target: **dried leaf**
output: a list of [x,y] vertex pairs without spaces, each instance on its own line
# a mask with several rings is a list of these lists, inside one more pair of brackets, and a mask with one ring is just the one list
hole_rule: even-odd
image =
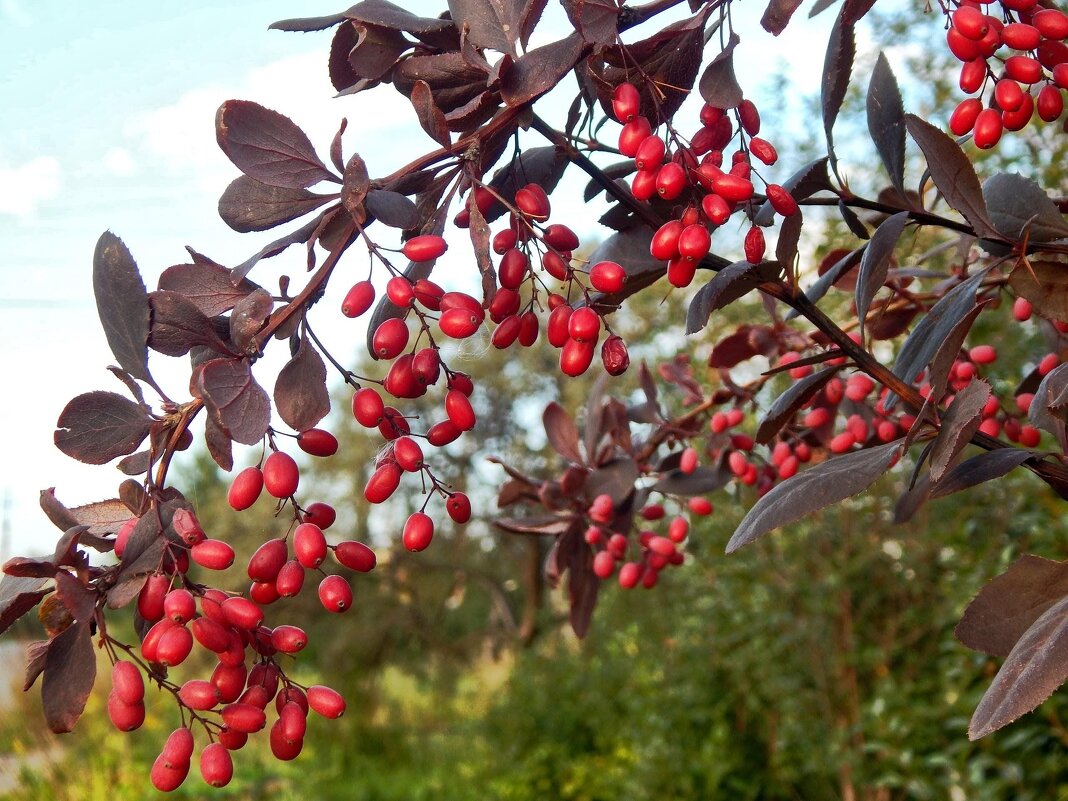
[[903,211],[891,216],[882,222],[873,234],[864,251],[857,279],[856,294],[857,317],[862,322],[862,328],[872,300],[881,287],[885,284],[894,250],[908,220],[910,213]]
[[121,367],[137,380],[151,381],[147,366],[147,341],[149,333],[149,306],[145,286],[132,256],[121,239],[108,231],[101,235],[95,249],[93,263],[93,285],[98,313],[109,347]]
[[953,464],[968,444],[981,423],[983,407],[991,396],[991,386],[982,380],[973,380],[955,395],[941,422],[939,432],[932,445],[930,460],[931,464],[930,473],[932,482],[938,482]]
[[60,415],[54,437],[55,444],[63,453],[87,464],[104,464],[119,456],[132,453],[147,436],[152,420],[141,406],[115,392],[95,391],[77,396],[66,405]]
[[303,188],[278,187],[262,183],[244,174],[231,182],[220,198],[218,206],[218,212],[223,221],[235,231],[242,232],[263,231],[295,219],[313,211],[329,201],[337,199],[337,195],[322,195],[313,193]]
[[330,407],[329,393],[326,386],[327,373],[325,364],[319,353],[306,339],[302,339],[296,354],[279,372],[274,389],[275,406],[279,415],[285,423],[298,432],[304,431],[313,427],[328,414]]
[[304,188],[323,180],[338,182],[337,177],[330,172],[316,154],[306,134],[287,117],[250,101],[228,100],[221,105],[216,116],[216,138],[221,149],[242,172],[260,182],[271,186],[295,189]]
[[256,337],[263,328],[271,314],[274,304],[271,294],[263,289],[256,289],[236,304],[229,319],[230,339],[239,352],[254,355],[258,354],[259,348],[256,342]]
[[974,230],[978,237],[1000,238],[989,219],[979,180],[970,161],[953,139],[933,125],[912,114],[905,114],[907,131],[920,147],[927,162],[932,180],[949,205],[961,213]]
[[838,372],[840,368],[832,366],[813,373],[795,382],[784,392],[776,398],[771,407],[760,423],[755,438],[759,444],[768,444],[774,437],[813,396],[824,387],[829,380]]
[[70,626],[51,640],[44,662],[42,688],[41,692],[44,715],[51,731],[61,733],[71,731],[81,715],[96,679],[96,660],[88,621],[82,621]]
[[862,492],[883,475],[897,455],[902,441],[898,440],[890,443],[833,457],[775,486],[752,507],[728,542],[726,552],[731,553],[752,542],[765,533],[797,520],[809,514]]
[[242,359],[214,359],[202,364],[194,371],[191,382],[191,389],[195,395],[203,399],[208,410],[226,433],[237,442],[248,445],[257,444],[265,434],[270,421],[270,400],[266,392],[254,380],[248,362]]
[[867,99],[867,120],[868,130],[893,185],[901,197],[905,197],[904,183],[905,125],[903,103],[896,79],[884,53],[880,52],[868,86]]
[[556,86],[565,75],[572,70],[584,52],[583,38],[576,31],[567,36],[532,50],[517,59],[502,77],[500,91],[503,99],[508,106],[518,106],[536,99]]
[[435,141],[443,147],[451,147],[451,136],[445,115],[435,103],[429,84],[421,80],[417,80],[413,84],[410,94],[410,99],[416,112],[417,118],[424,131]]
[[354,219],[360,221],[364,218],[363,207],[363,202],[370,187],[370,181],[365,162],[358,154],[353,154],[346,166],[341,196],[341,203]]
[[1028,241],[1040,243],[1068,237],[1068,223],[1056,205],[1042,188],[1032,180],[1016,173],[998,173],[986,180],[982,187],[982,193],[992,226],[1010,241],[1020,241],[1026,237]]
[[1046,610],[1018,640],[976,709],[968,729],[969,739],[976,740],[1007,725],[1045,701],[1068,677],[1068,594]]

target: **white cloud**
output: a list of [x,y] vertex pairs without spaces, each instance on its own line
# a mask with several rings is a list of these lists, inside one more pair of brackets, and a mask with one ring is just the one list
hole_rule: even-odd
[[0,166],[0,187],[4,187],[0,194],[0,215],[11,215],[23,219],[33,217],[40,203],[55,196],[60,187],[60,164],[56,158],[42,156],[16,167]]
[[33,20],[30,15],[17,0],[0,0],[0,15],[7,21],[19,27],[27,27],[31,25]]
[[115,147],[109,150],[103,157],[101,161],[101,165],[105,171],[112,175],[121,176],[126,176],[130,175],[136,171],[137,167],[136,163],[130,151],[124,148]]

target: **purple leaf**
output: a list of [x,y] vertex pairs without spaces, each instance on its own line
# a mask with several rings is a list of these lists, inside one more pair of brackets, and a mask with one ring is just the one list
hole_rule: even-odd
[[784,392],[776,398],[766,415],[762,418],[755,437],[756,441],[761,444],[768,444],[772,439],[813,396],[838,372],[840,368],[831,366],[813,373],[795,382]]
[[937,127],[912,114],[905,114],[907,131],[920,147],[927,162],[931,177],[935,185],[950,206],[960,212],[980,237],[1000,238],[999,234],[990,221],[979,180],[971,163],[956,142]]
[[88,621],[82,621],[70,626],[51,640],[44,660],[42,694],[43,711],[50,730],[56,733],[70,732],[81,715],[96,679],[96,660]]
[[634,492],[634,484],[639,476],[637,464],[630,457],[621,457],[612,460],[595,469],[588,475],[585,486],[587,496],[593,498],[601,494],[607,494],[612,498],[613,504],[618,506]]
[[385,0],[362,0],[343,13],[345,17],[410,33],[418,37],[452,30],[454,26],[450,20],[416,16],[403,8]]
[[976,740],[1007,725],[1045,701],[1068,677],[1068,594],[1051,606],[1032,624],[1016,643],[974,713],[968,729],[969,739]]
[[837,159],[835,155],[833,141],[833,127],[845,97],[855,54],[854,25],[844,20],[841,13],[832,27],[824,62],[821,92],[821,107],[824,127],[831,167],[837,175]]
[[1068,364],[1062,364],[1054,369],[1043,378],[1035,392],[1028,411],[1029,420],[1036,427],[1049,432],[1055,436],[1063,452],[1068,450],[1068,436],[1066,436],[1066,411],[1068,411]]
[[233,309],[229,323],[231,340],[239,352],[254,355],[259,349],[256,343],[256,336],[263,328],[273,309],[274,302],[271,294],[262,288],[258,288],[238,302]]
[[242,279],[236,285],[232,283],[230,271],[218,265],[205,263],[175,265],[167,268],[160,277],[158,289],[181,294],[207,317],[214,317],[232,309],[237,302],[257,288],[256,284]]
[[938,482],[953,464],[967,445],[982,421],[982,410],[991,395],[990,385],[981,380],[973,380],[959,392],[955,396],[942,419],[938,435],[931,445],[931,482]]
[[678,470],[672,470],[661,478],[652,486],[651,490],[665,494],[687,496],[703,495],[719,489],[727,485],[735,477],[729,471],[720,467],[700,466],[688,474]]
[[777,37],[786,27],[794,13],[801,4],[801,0],[770,0],[760,21],[763,28]]
[[404,230],[411,230],[417,228],[420,222],[416,205],[404,195],[398,192],[378,189],[370,189],[364,201],[366,212],[387,226]]
[[864,250],[858,275],[855,295],[856,299],[857,317],[861,322],[862,330],[872,299],[886,281],[892,256],[909,217],[907,210],[895,214],[883,221],[872,235]]
[[507,532],[517,534],[550,535],[555,536],[563,534],[572,527],[573,521],[567,518],[550,515],[521,518],[498,518],[494,520],[494,525]]
[[574,31],[569,36],[532,50],[517,59],[501,79],[501,95],[507,105],[516,106],[532,101],[554,88],[574,66],[584,51],[583,39]]
[[313,193],[303,188],[292,188],[271,186],[244,175],[232,181],[219,199],[218,212],[223,221],[235,231],[244,232],[263,231],[295,219],[313,211],[328,202],[337,199],[337,195],[322,195]]
[[203,399],[208,410],[223,430],[233,439],[241,444],[256,445],[266,433],[270,420],[270,398],[254,379],[247,361],[240,359],[214,359],[200,365],[193,374],[191,385],[193,394]]
[[207,417],[205,423],[205,443],[209,453],[218,466],[228,473],[233,468],[232,439],[213,418]]
[[777,279],[781,271],[780,265],[776,262],[762,262],[759,266],[746,261],[740,261],[731,264],[720,271],[694,295],[688,308],[686,334],[693,334],[707,326],[711,313],[737,300],[762,283]]
[[1030,259],[1027,265],[1018,262],[1011,272],[1009,278],[1009,283],[1016,294],[1029,300],[1037,313],[1049,319],[1062,320],[1068,319],[1068,264],[1062,261]]
[[524,7],[522,0],[449,0],[448,4],[451,17],[458,31],[467,28],[467,38],[477,47],[495,50],[514,57],[518,55],[516,45],[521,32]]
[[209,319],[193,303],[180,293],[166,290],[157,290],[149,295],[152,317],[151,330],[148,343],[152,349],[169,356],[183,356],[195,345],[202,345],[220,353],[230,353],[230,347],[219,337]]
[[48,594],[48,590],[41,589],[46,582],[45,578],[29,578],[6,576],[0,582],[0,633],[4,632],[18,619],[37,605]]
[[547,437],[550,444],[556,452],[573,463],[580,464],[585,463],[579,450],[579,434],[578,429],[569,413],[558,403],[554,401],[547,405],[543,414],[543,422]]
[[752,542],[766,533],[861,492],[866,489],[885,473],[897,455],[901,444],[900,440],[890,443],[829,458],[824,462],[776,485],[751,508],[732,536],[726,548],[728,554]]
[[98,240],[93,258],[93,285],[98,314],[110,348],[120,366],[133,377],[145,381],[151,381],[147,366],[147,341],[149,333],[149,306],[145,287],[132,256],[121,239],[106,231]]
[[133,452],[148,434],[152,420],[141,406],[116,393],[101,391],[95,391],[77,396],[66,405],[60,415],[54,437],[55,444],[66,455],[88,464],[104,464],[119,456]]
[[905,148],[905,123],[902,99],[896,79],[884,54],[880,52],[868,86],[867,99],[867,123],[869,132],[893,186],[901,197],[905,197],[903,177]]
[[435,104],[446,114],[463,106],[483,94],[487,86],[487,72],[467,63],[459,52],[449,52],[423,56],[412,56],[401,61],[394,70],[393,77],[394,84],[401,93],[409,97],[416,81],[425,81],[431,90]]
[[296,18],[277,21],[268,26],[268,30],[279,30],[291,32],[312,32],[324,30],[338,24],[346,19],[344,13],[324,16],[307,18]]
[[370,187],[370,181],[365,162],[358,154],[354,154],[349,160],[346,166],[341,197],[341,203],[354,219],[359,220],[364,219],[363,202]]
[[699,86],[700,93],[705,102],[712,106],[727,109],[736,107],[743,100],[743,93],[735,74],[733,63],[733,51],[740,41],[738,34],[732,33],[722,51],[714,57],[705,69],[700,79]]
[[1068,595],[1068,563],[1046,559],[1033,555],[1023,555],[1004,572],[985,585],[967,607],[954,632],[960,642],[971,649],[1003,658],[1008,656],[1022,635],[1052,606]]
[[583,40],[594,45],[605,46],[615,44],[618,35],[619,5],[613,0],[563,0],[563,5],[570,21]]
[[413,83],[410,93],[410,99],[416,112],[417,118],[424,131],[436,142],[443,147],[451,147],[451,137],[445,115],[435,103],[429,84],[425,81],[418,80]]
[[216,133],[219,146],[235,165],[249,177],[271,186],[300,189],[325,180],[338,182],[338,178],[329,171],[316,154],[306,134],[287,117],[250,101],[228,100],[221,105],[216,115]]
[[283,421],[296,431],[301,432],[313,427],[328,414],[330,407],[329,393],[326,386],[327,372],[323,359],[307,339],[302,339],[296,354],[279,372],[274,389],[275,407]]
[[377,25],[365,23],[358,23],[354,25],[357,41],[348,54],[348,61],[355,75],[366,80],[379,80],[393,67],[397,59],[406,51],[412,47],[412,43],[397,30]]
[[230,281],[234,286],[238,286],[243,282],[250,271],[260,260],[278,255],[294,244],[307,242],[320,228],[325,216],[338,211],[337,209],[327,209],[326,211],[301,227],[266,245],[259,251],[244,262],[232,268]]
[[991,223],[995,229],[1010,240],[1019,241],[1026,237],[1028,241],[1041,243],[1068,237],[1068,224],[1057,206],[1041,187],[1030,179],[1016,173],[998,173],[986,180],[981,188]]

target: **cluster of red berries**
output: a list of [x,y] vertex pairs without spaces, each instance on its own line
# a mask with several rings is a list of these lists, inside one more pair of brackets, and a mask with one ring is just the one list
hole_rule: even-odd
[[[959,85],[966,94],[976,95],[961,102],[950,116],[949,128],[957,137],[971,132],[976,146],[985,150],[996,145],[1005,130],[1018,131],[1027,126],[1035,114],[1044,122],[1054,122],[1062,116],[1064,104],[1062,91],[1068,88],[1068,15],[1058,9],[1039,7],[1037,0],[1000,0],[997,10],[990,8],[991,4],[966,0],[944,8],[949,21],[947,44],[952,54],[962,62]],[[985,105],[982,96],[989,86],[990,91]],[[1008,54],[999,54],[1003,47]]]
[[[710,251],[712,230],[725,224],[736,211],[742,210],[751,223],[744,240],[744,257],[755,265],[763,259],[766,247],[763,231],[754,223],[759,199],[753,183],[754,176],[763,181],[754,168],[754,159],[766,166],[774,165],[778,157],[774,145],[760,137],[760,114],[752,101],[744,100],[733,110],[704,105],[700,113],[701,127],[686,144],[670,127],[667,134],[672,146],[652,130],[649,120],[640,114],[640,94],[633,84],[623,83],[613,91],[613,114],[624,125],[619,136],[619,151],[634,160],[637,170],[631,182],[631,192],[637,200],[659,199],[678,203],[680,210],[678,217],[665,223],[654,236],[649,249],[655,258],[668,262],[668,279],[674,286],[684,287],[692,283],[698,264]],[[764,182],[766,199],[776,213],[784,217],[798,213],[797,202],[781,185]],[[737,136],[738,144],[726,171],[724,151]]]
[[[137,596],[137,612],[148,627],[138,653],[109,637],[106,641],[113,660],[112,691],[108,699],[108,714],[119,731],[135,731],[145,720],[145,676],[173,694],[187,724],[172,732],[152,769],[151,780],[159,791],[174,791],[187,777],[194,748],[193,724],[199,724],[208,740],[200,755],[201,775],[210,786],[226,785],[234,773],[230,752],[244,746],[249,735],[266,727],[268,705],[274,700],[277,718],[270,731],[271,752],[280,760],[292,760],[302,751],[308,708],[333,719],[344,713],[345,701],[336,691],[324,686],[302,687],[286,676],[277,655],[295,655],[307,645],[307,633],[294,625],[265,626],[262,606],[300,591],[306,568],[319,568],[328,550],[320,525],[304,521],[293,531],[295,559],[289,560],[286,538],[267,541],[249,559],[247,571],[253,582],[248,598],[193,582],[187,575],[191,560],[207,569],[225,570],[234,563],[234,551],[227,543],[206,537],[195,515],[184,507],[175,511],[170,526],[177,538],[169,541],[159,570],[148,577]],[[290,499],[296,488],[297,470],[289,457],[276,450],[263,467],[244,470],[231,487],[230,499],[235,508],[249,508],[265,485],[274,494],[288,489]],[[168,676],[168,669],[184,664],[197,644],[218,660],[209,679],[194,678],[177,685]],[[326,576],[318,591],[325,608],[339,612],[351,605],[352,591],[342,576]],[[374,553],[358,542],[333,545],[336,558],[347,567],[365,571],[374,567]],[[121,558],[140,519],[135,517],[122,526],[116,536],[115,551]],[[329,525],[334,511],[323,503],[318,520]],[[130,658],[118,658],[119,648]],[[249,669],[249,651],[254,659]]]

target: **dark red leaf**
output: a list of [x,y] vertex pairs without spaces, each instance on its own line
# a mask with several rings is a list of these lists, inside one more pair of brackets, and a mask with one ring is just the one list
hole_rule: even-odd
[[447,121],[443,112],[436,105],[429,85],[426,81],[418,80],[413,83],[409,96],[421,127],[436,142],[443,147],[451,147],[451,137]]
[[932,482],[938,482],[961,454],[982,421],[982,410],[991,395],[990,385],[979,379],[972,381],[957,393],[942,419],[939,432],[932,444],[930,473]]
[[1037,454],[1026,449],[1010,448],[1002,448],[997,450],[981,453],[968,459],[955,467],[930,489],[930,498],[936,499],[1003,476]]
[[147,341],[149,333],[149,307],[145,286],[132,256],[121,239],[106,231],[98,240],[93,258],[93,285],[98,314],[110,348],[120,366],[128,373],[139,380],[150,381],[147,365]]
[[937,127],[912,114],[906,114],[905,119],[908,132],[921,148],[934,184],[950,206],[960,212],[973,228],[977,236],[999,238],[999,234],[990,221],[979,181],[972,164],[956,142]]
[[962,346],[974,322],[985,306],[985,302],[978,305],[961,319],[950,331],[939,345],[937,350],[930,363],[930,369],[927,376],[927,382],[931,388],[930,397],[939,401],[945,392],[953,366],[957,360]]
[[968,730],[969,739],[976,740],[1007,725],[1045,701],[1068,677],[1068,594],[1046,610],[1027,630],[1015,644],[973,715]]
[[729,369],[754,356],[759,352],[750,335],[752,326],[742,325],[734,333],[720,340],[713,348],[708,361],[709,367]]
[[268,29],[292,32],[311,32],[324,30],[334,26],[346,19],[345,13],[324,16],[307,18],[295,18],[278,21],[271,24]]
[[378,83],[360,78],[353,69],[348,57],[356,43],[358,36],[355,25],[350,21],[346,21],[337,28],[331,42],[328,61],[328,72],[331,83],[340,94],[348,94],[360,91]]
[[235,286],[231,281],[230,271],[216,264],[204,263],[174,265],[168,268],[160,276],[158,289],[182,294],[207,317],[213,317],[228,311],[241,299],[257,288],[256,284],[246,280],[240,280]]
[[821,509],[855,495],[866,489],[885,473],[897,455],[901,444],[900,440],[890,443],[833,457],[775,486],[752,507],[733,534],[726,548],[728,554],[752,542],[764,534]]
[[453,23],[447,19],[438,19],[418,16],[386,0],[362,0],[343,13],[345,17],[403,31],[418,36],[440,33],[454,29]]
[[[902,345],[895,362],[893,373],[908,383],[913,382],[920,372],[925,369],[943,342],[953,330],[976,306],[976,291],[986,273],[984,269],[955,287],[939,300],[916,326]],[[889,410],[896,404],[897,396],[890,392],[884,406]]]
[[296,354],[279,372],[274,389],[275,406],[279,415],[285,423],[298,432],[304,431],[313,427],[328,414],[330,407],[329,393],[326,386],[327,373],[325,364],[319,353],[306,339],[302,339]]
[[458,30],[467,29],[467,35],[474,46],[490,49],[516,57],[518,55],[516,45],[522,29],[524,6],[523,0],[449,0],[448,5],[451,16]]
[[331,142],[330,151],[330,158],[333,165],[339,172],[344,173],[344,162],[342,154],[342,138],[347,128],[348,123],[346,118],[342,117],[338,130]]
[[9,576],[24,578],[52,578],[56,573],[57,568],[52,562],[24,557],[12,557],[3,564],[3,573]]
[[775,249],[775,260],[781,264],[787,278],[792,282],[796,272],[795,261],[797,257],[799,242],[803,224],[803,213],[799,211],[784,219],[781,223]]
[[584,48],[583,39],[574,32],[566,37],[530,51],[517,59],[501,79],[501,96],[508,105],[517,106],[531,101],[554,88],[567,73],[571,71],[582,55]]
[[861,322],[862,328],[873,298],[886,281],[892,257],[898,241],[909,218],[909,212],[903,211],[891,216],[882,222],[875,230],[865,248],[858,273],[855,297],[858,318]]
[[4,632],[18,619],[37,605],[49,591],[41,589],[46,582],[44,578],[29,578],[6,576],[0,579],[0,633]]
[[708,65],[701,76],[699,84],[700,93],[705,102],[712,106],[728,109],[738,106],[743,98],[743,93],[735,74],[733,63],[733,51],[740,41],[738,34],[732,33],[725,47],[713,59]]
[[618,32],[619,5],[613,0],[563,0],[563,5],[573,27],[586,42],[601,46],[613,45],[617,40]]
[[51,731],[57,733],[70,732],[81,715],[96,679],[96,660],[88,621],[76,623],[63,631],[50,641],[44,661],[42,690],[41,690],[44,715]]
[[1063,451],[1068,450],[1068,437],[1066,437],[1066,403],[1068,403],[1068,365],[1060,365],[1045,376],[1040,383],[1031,402],[1028,412],[1029,420],[1033,425],[1054,435]]
[[307,135],[287,117],[250,101],[228,100],[221,105],[216,115],[216,133],[219,146],[235,165],[249,177],[268,185],[295,189],[307,187],[323,180],[339,182],[317,156]]
[[1028,266],[1018,262],[1009,275],[1009,283],[1016,294],[1029,300],[1037,313],[1050,319],[1068,320],[1068,264],[1058,261],[1031,259]]
[[676,469],[664,475],[652,486],[650,490],[670,495],[690,496],[703,495],[717,490],[727,485],[734,477],[730,471],[717,466],[700,466],[688,474]]
[[412,201],[399,192],[376,189],[370,189],[364,201],[367,212],[387,226],[404,230],[411,230],[417,228],[420,222],[417,207]]
[[756,441],[761,444],[768,444],[773,438],[812,397],[838,372],[840,368],[831,366],[813,373],[795,382],[784,392],[776,398],[766,415],[762,418],[755,437]]
[[94,535],[115,534],[123,523],[133,516],[124,503],[118,499],[110,499],[86,504],[67,510],[73,521],[67,528],[77,525],[87,526],[87,533]]
[[968,648],[995,656],[1006,658],[1020,638],[1047,609],[1068,595],[1068,563],[1049,560],[1033,555],[1024,555],[1018,559],[1003,573],[991,580],[976,596],[967,607],[954,632],[957,638]]
[[379,80],[391,69],[398,58],[406,51],[412,47],[412,43],[403,36],[400,31],[383,26],[366,23],[355,23],[354,28],[357,35],[356,42],[348,54],[348,61],[355,75],[366,80]]
[[1016,173],[998,173],[983,182],[982,191],[990,220],[994,228],[1010,240],[1019,241],[1026,237],[1029,242],[1045,242],[1068,237],[1068,223],[1054,202],[1040,186],[1030,179]]
[[776,279],[780,276],[781,268],[777,262],[762,262],[759,266],[746,261],[739,261],[729,265],[715,274],[713,278],[696,293],[690,303],[688,311],[686,333],[691,334],[698,332],[707,326],[711,313],[739,299],[762,283]]
[[520,534],[549,535],[556,536],[562,534],[572,527],[573,523],[572,519],[550,515],[524,518],[498,518],[494,520],[494,525],[510,533]]
[[80,395],[71,400],[61,412],[54,436],[55,445],[67,455],[88,464],[104,464],[119,456],[133,452],[149,433],[151,419],[142,407],[117,393],[96,391]]
[[191,383],[191,389],[195,395],[203,399],[208,410],[226,433],[237,442],[248,445],[257,444],[266,432],[270,421],[270,398],[254,379],[247,361],[239,359],[214,359],[199,366],[194,372]]
[[255,344],[256,335],[260,332],[271,314],[274,304],[271,294],[262,288],[258,288],[239,301],[234,308],[229,320],[230,338],[239,352],[255,355],[258,348]]
[[579,447],[579,434],[578,429],[569,413],[558,403],[554,401],[547,405],[543,414],[543,422],[547,437],[550,444],[556,452],[571,462],[578,464],[584,463]]
[[542,15],[547,4],[547,0],[524,0],[521,15],[520,35],[519,40],[522,47],[526,50],[530,38]]
[[787,26],[793,14],[800,5],[802,0],[770,0],[760,21],[763,28],[777,37]]
[[410,96],[416,82],[421,80],[426,82],[431,90],[436,105],[446,114],[463,106],[483,94],[487,86],[487,72],[468,63],[459,52],[448,52],[434,55],[408,57],[399,63],[393,73],[394,84],[400,93]]
[[231,437],[209,416],[205,422],[205,443],[211,457],[222,470],[229,472],[233,467],[232,442]]
[[578,547],[573,550],[568,565],[569,622],[576,636],[582,639],[587,633],[597,601],[601,581],[592,570],[593,550],[587,547]]
[[230,353],[230,348],[218,335],[210,321],[194,303],[178,292],[163,290],[158,290],[149,294],[152,319],[148,344],[152,349],[169,356],[183,356],[195,345],[203,345],[219,353]]
[[850,24],[854,24],[864,17],[874,4],[875,0],[844,0],[842,14],[844,19]]
[[48,640],[29,642],[26,649],[27,659],[27,663],[23,687],[23,692],[27,692],[33,685],[44,669],[49,644]]
[[855,53],[854,27],[839,14],[831,31],[824,62],[821,90],[821,105],[823,122],[831,166],[837,175],[837,162],[833,142],[833,128],[847,91]]
[[323,195],[312,193],[306,189],[271,186],[244,175],[232,181],[220,198],[218,206],[219,215],[226,224],[236,231],[241,232],[263,231],[295,219],[313,211],[329,201],[337,199],[337,195]]
[[880,52],[869,83],[866,102],[868,130],[893,185],[900,197],[905,198],[903,178],[905,147],[905,124],[903,104],[897,81],[884,54]]
[[639,476],[638,466],[630,457],[621,457],[612,460],[600,466],[588,475],[585,487],[587,496],[591,499],[601,494],[608,494],[617,506],[633,493],[635,483]]

